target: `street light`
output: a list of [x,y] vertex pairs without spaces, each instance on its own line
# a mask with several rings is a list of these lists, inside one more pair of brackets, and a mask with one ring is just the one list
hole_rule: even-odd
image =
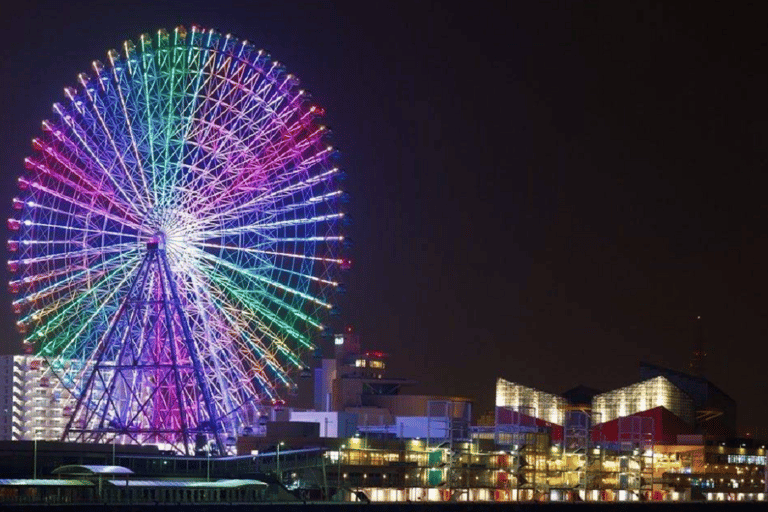
[[337,489],[338,487],[337,493],[341,488],[341,469],[342,450],[346,448],[347,447],[343,444],[339,447],[338,456],[337,464],[338,462],[337,481]]
[[277,445],[277,472],[278,480],[281,484],[282,483],[282,479],[280,467],[280,446],[284,446],[284,442],[280,441]]
[[210,482],[210,463],[211,451],[210,446],[209,444],[206,455],[207,456],[206,471],[206,481]]

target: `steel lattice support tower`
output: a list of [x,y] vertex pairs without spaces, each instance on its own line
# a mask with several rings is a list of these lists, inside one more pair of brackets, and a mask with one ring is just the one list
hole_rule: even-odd
[[133,442],[171,445],[176,451],[189,454],[192,446],[199,443],[199,437],[213,438],[220,453],[224,453],[221,419],[217,417],[212,395],[203,372],[200,353],[193,339],[174,277],[168,264],[162,235],[156,235],[147,242],[147,252],[112,324],[102,340],[93,367],[81,369],[86,377],[71,418],[63,434],[63,440],[87,442],[102,442],[117,438]]

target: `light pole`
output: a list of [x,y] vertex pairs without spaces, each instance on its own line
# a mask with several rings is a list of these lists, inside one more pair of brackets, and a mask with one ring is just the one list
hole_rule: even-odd
[[206,481],[210,482],[210,449],[209,449],[206,454],[207,458],[206,469]]
[[337,494],[340,490],[341,488],[341,466],[342,454],[342,450],[346,448],[347,447],[343,444],[339,447],[338,456],[337,464],[338,462],[337,479]]
[[282,482],[282,478],[280,466],[280,446],[284,445],[284,443],[280,441],[277,445],[277,474],[278,480],[281,484]]

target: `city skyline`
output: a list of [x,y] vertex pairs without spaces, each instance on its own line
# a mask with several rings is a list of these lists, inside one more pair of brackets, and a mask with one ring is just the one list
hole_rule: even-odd
[[[767,332],[764,259],[768,250],[765,204],[767,45],[757,10],[726,11],[694,5],[571,6],[521,5],[501,12],[488,7],[453,9],[437,4],[398,4],[387,10],[353,4],[184,3],[81,7],[42,1],[32,10],[19,5],[3,20],[1,73],[7,83],[0,103],[3,113],[2,198],[10,215],[16,180],[41,122],[93,59],[106,59],[106,50],[140,34],[181,24],[220,28],[265,48],[307,84],[317,103],[324,107],[347,173],[355,248],[340,318],[362,336],[364,346],[391,354],[391,373],[419,379],[424,393],[466,395],[477,400],[477,413],[489,408],[495,378],[502,377],[558,393],[578,383],[607,390],[636,379],[639,360],[685,370],[701,330],[704,334],[708,378],[740,403],[755,403],[754,410],[739,410],[740,425],[767,425],[766,404],[759,394],[768,349],[759,341]],[[4,354],[20,350],[7,291],[0,320]]]

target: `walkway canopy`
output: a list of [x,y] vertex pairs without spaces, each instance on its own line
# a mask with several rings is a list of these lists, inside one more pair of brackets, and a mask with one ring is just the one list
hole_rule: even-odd
[[118,487],[139,488],[179,488],[202,489],[225,489],[229,488],[233,489],[246,487],[259,488],[267,488],[269,484],[256,480],[232,479],[220,480],[211,482],[203,481],[169,480],[109,480],[108,482],[113,485]]
[[88,476],[125,476],[132,475],[133,471],[125,467],[109,465],[66,465],[57,468],[51,473],[55,475],[87,477]]

